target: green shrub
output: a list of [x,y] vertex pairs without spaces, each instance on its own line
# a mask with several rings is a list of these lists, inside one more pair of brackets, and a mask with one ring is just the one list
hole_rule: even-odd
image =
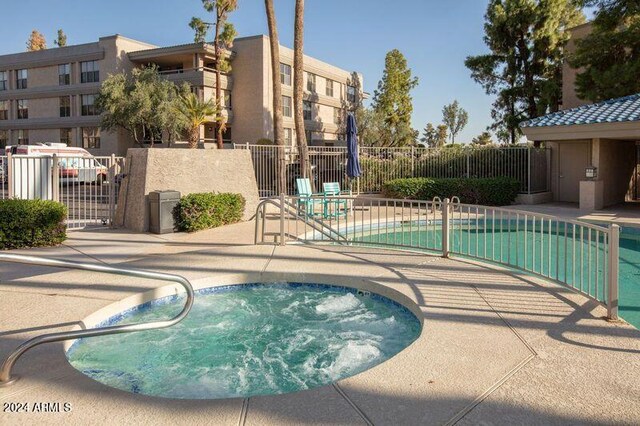
[[63,204],[51,201],[40,200],[0,199],[0,249],[11,249],[58,245],[66,239],[66,229],[65,220],[67,216],[67,209]]
[[431,200],[436,196],[442,199],[458,196],[462,203],[495,206],[509,205],[514,201],[519,191],[520,186],[517,180],[507,177],[496,177],[494,178],[455,178],[451,179],[415,178],[396,179],[384,183],[382,191],[383,195],[388,198],[395,198],[425,200]]
[[181,197],[179,202],[174,211],[174,217],[177,229],[181,231],[192,232],[216,227],[237,222],[241,220],[245,209],[245,200],[243,196],[239,194],[227,193],[194,193]]

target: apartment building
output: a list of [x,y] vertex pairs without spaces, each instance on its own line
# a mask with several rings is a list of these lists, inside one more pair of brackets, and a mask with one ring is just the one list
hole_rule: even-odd
[[[213,59],[213,46],[205,43],[160,47],[118,35],[99,38],[98,42],[32,52],[25,52],[0,56],[0,146],[46,142],[60,142],[85,148],[96,155],[123,154],[135,144],[125,131],[105,132],[100,130],[100,119],[94,103],[101,83],[111,73],[130,72],[133,68],[155,64],[166,78],[177,83],[188,82],[205,100],[215,97],[215,78]],[[268,37],[260,35],[236,39],[231,54],[232,72],[221,79],[227,130],[224,135],[225,142],[254,143],[263,138],[273,139],[272,83],[269,41]],[[362,96],[362,75],[349,72],[310,57],[305,57],[305,130],[309,141],[343,139],[346,110],[353,109]],[[293,50],[281,46],[280,78],[283,85],[284,124],[287,143],[295,145],[295,128],[292,115]],[[202,128],[201,135],[206,145],[214,145],[213,116]]]

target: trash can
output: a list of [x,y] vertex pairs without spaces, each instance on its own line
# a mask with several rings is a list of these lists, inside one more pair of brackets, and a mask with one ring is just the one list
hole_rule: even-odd
[[154,191],[149,194],[150,213],[149,222],[149,231],[156,234],[170,233],[174,232],[174,222],[173,211],[180,199],[180,192],[171,190],[164,191]]

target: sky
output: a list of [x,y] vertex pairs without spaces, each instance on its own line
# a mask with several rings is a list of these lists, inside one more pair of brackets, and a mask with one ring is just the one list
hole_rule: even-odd
[[[385,54],[392,49],[399,49],[407,58],[408,64],[420,83],[412,93],[414,108],[412,123],[414,128],[422,130],[428,122],[439,124],[442,120],[442,107],[456,99],[469,114],[469,124],[456,139],[466,143],[485,130],[491,122],[490,112],[492,100],[472,78],[464,63],[465,57],[488,52],[483,40],[484,16],[487,0],[365,0],[307,0],[305,12],[305,53],[349,71],[358,71],[364,74],[364,90],[372,95],[383,73]],[[69,45],[96,41],[99,37],[117,34],[162,46],[187,43],[193,41],[193,32],[187,25],[193,15],[212,20],[202,8],[200,0],[20,0],[20,7],[3,7],[0,28],[0,54],[22,52],[32,28],[44,33],[51,48],[59,27],[67,33]],[[263,0],[239,0],[239,9],[230,15],[230,21],[235,24],[239,36],[268,34]],[[281,44],[292,48],[294,0],[274,0]]]

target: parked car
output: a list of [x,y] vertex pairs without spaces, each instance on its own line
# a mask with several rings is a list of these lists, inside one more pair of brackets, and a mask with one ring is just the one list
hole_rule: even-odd
[[65,144],[55,143],[39,143],[41,144],[8,146],[5,148],[6,154],[11,153],[12,155],[42,157],[47,157],[55,155],[58,157],[59,174],[61,183],[78,183],[101,184],[107,181],[108,169],[102,164],[94,158],[94,156],[85,149],[77,147],[69,147]]

